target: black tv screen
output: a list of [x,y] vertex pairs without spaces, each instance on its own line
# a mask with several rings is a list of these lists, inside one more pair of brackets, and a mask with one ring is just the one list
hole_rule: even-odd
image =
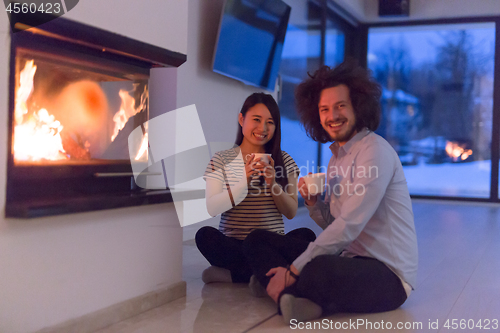
[[274,91],[279,68],[285,35],[290,14],[290,7],[281,0],[226,0],[224,7],[220,24],[217,44],[213,61],[213,71],[238,80],[248,84]]

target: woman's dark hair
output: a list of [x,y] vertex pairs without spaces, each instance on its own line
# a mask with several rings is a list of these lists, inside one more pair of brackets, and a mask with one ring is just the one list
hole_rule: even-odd
[[377,129],[379,125],[381,112],[380,100],[381,94],[381,86],[371,78],[369,71],[361,67],[353,60],[348,60],[333,69],[327,66],[320,67],[312,76],[297,86],[295,93],[297,108],[300,120],[304,127],[309,137],[316,141],[323,143],[332,141],[330,137],[321,125],[318,106],[322,90],[341,85],[346,85],[349,90],[349,96],[353,107],[356,120],[356,130],[359,131],[365,127],[373,131]]
[[[281,151],[281,127],[279,106],[271,95],[263,93],[254,93],[247,98],[244,103],[240,112],[245,117],[248,110],[258,104],[262,104],[266,106],[272,116],[275,126],[274,134],[270,141],[264,146],[266,153],[270,153],[275,163],[276,176],[275,178],[277,183],[284,187],[288,184],[287,172],[284,167],[284,163]],[[243,134],[241,125],[239,123],[235,144],[239,146],[243,140]]]

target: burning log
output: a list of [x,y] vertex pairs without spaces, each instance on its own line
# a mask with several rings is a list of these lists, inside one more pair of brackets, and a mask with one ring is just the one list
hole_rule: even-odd
[[63,147],[70,159],[77,160],[91,160],[90,152],[85,148],[85,144],[82,144],[81,140],[77,135],[78,142],[72,138],[70,134],[63,130],[60,134],[61,134],[62,143]]

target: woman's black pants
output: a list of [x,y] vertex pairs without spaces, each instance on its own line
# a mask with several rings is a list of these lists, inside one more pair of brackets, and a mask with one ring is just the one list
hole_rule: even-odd
[[[195,238],[196,244],[199,250],[211,265],[227,269],[231,272],[232,282],[236,283],[241,282],[249,282],[250,278],[253,273],[244,254],[242,249],[243,241],[223,235],[220,231],[212,227],[206,226],[197,231]],[[300,228],[291,231],[284,236],[273,232],[269,232],[278,235],[288,239],[297,239],[308,244],[310,242],[314,241],[316,237],[313,231],[307,228]]]

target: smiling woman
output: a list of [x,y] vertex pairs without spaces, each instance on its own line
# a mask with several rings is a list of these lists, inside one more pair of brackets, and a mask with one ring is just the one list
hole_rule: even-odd
[[249,150],[255,150],[255,152],[264,152],[265,150],[264,145],[268,143],[273,138],[276,127],[274,120],[268,108],[264,104],[260,103],[250,108],[244,117],[242,113],[239,114],[239,123],[242,128],[243,138],[242,142],[240,146],[244,151]]
[[[279,108],[272,96],[264,93],[255,93],[247,98],[238,117],[239,128],[234,148],[215,153],[205,171],[207,208],[210,215],[222,214],[219,229],[204,226],[196,233],[196,243],[200,251],[212,265],[203,272],[202,278],[205,283],[216,282],[250,282],[251,270],[242,251],[242,242],[250,232],[256,229],[268,230],[280,234],[284,234],[284,225],[282,215],[292,219],[297,209],[297,177],[299,170],[293,159],[280,148],[281,134]],[[286,235],[300,238],[310,241],[315,239],[314,233],[308,229],[297,229]],[[268,160],[260,157],[264,153],[268,154]]]

